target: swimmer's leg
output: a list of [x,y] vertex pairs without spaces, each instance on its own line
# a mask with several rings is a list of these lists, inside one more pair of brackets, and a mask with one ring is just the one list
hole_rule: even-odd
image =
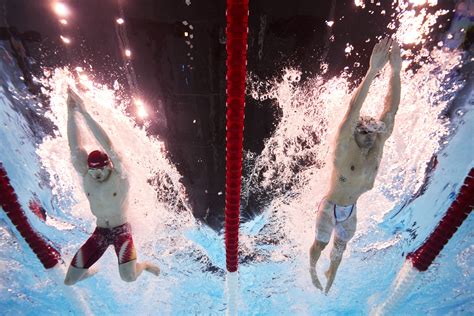
[[148,262],[138,263],[136,259],[119,265],[119,269],[120,275],[122,280],[128,282],[132,282],[136,280],[141,274],[144,270],[156,276],[160,275],[160,271],[159,267]]
[[332,285],[336,275],[336,273],[342,259],[342,257],[347,245],[347,242],[339,239],[335,236],[333,248],[330,255],[330,260],[331,262],[329,268],[325,273],[327,280],[325,291],[326,295],[328,293]]
[[324,289],[323,288],[317,276],[316,267],[317,261],[318,261],[322,251],[327,245],[329,243],[316,240],[315,240],[313,244],[310,249],[310,269],[309,269],[312,280],[312,282],[314,286],[322,291]]
[[355,205],[353,211],[348,219],[335,225],[335,234],[333,248],[330,255],[330,261],[331,261],[329,269],[325,273],[327,280],[325,291],[326,295],[328,293],[332,285],[335,278],[336,273],[341,261],[348,242],[352,239],[355,233],[357,225],[356,207]]
[[98,270],[94,268],[88,268],[90,269],[82,268],[77,268],[71,265],[70,265],[67,272],[64,282],[67,285],[73,285],[80,281],[82,281],[92,276],[98,272]]
[[323,199],[320,204],[317,212],[316,219],[315,239],[311,247],[309,252],[310,258],[310,266],[309,270],[312,280],[314,286],[322,291],[323,288],[317,276],[316,266],[319,259],[322,251],[327,245],[330,239],[335,223],[334,217],[331,212],[332,208],[332,205]]
[[137,256],[132,237],[131,232],[127,232],[118,237],[114,244],[119,263],[119,272],[122,280],[128,282],[132,282],[136,280],[141,274],[144,270],[153,274],[157,277],[160,273],[160,270],[158,266],[152,264],[147,262],[141,263],[137,262]]
[[72,285],[78,282],[86,279],[97,273],[97,269],[90,269],[91,266],[103,255],[109,245],[105,242],[103,237],[96,230],[86,242],[78,251],[75,255],[68,269],[64,282],[67,285]]

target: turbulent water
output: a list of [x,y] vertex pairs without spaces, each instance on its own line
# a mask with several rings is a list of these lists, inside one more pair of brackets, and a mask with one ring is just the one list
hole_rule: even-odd
[[[382,302],[404,260],[405,255],[421,243],[435,226],[450,203],[468,171],[474,166],[472,142],[474,120],[472,91],[462,92],[467,101],[448,119],[445,110],[460,93],[460,89],[467,84],[456,70],[470,61],[463,53],[439,47],[421,55],[404,50],[405,67],[416,64],[418,69],[402,72],[402,98],[392,137],[388,140],[374,189],[361,197],[358,207],[358,231],[348,247],[331,292],[326,297],[313,287],[308,271],[308,249],[314,237],[314,222],[316,205],[325,192],[328,182],[333,136],[347,108],[352,86],[350,70],[335,78],[316,77],[303,83],[298,69],[284,69],[281,76],[265,82],[251,75],[248,90],[253,99],[270,101],[282,114],[274,133],[266,142],[262,154],[246,153],[244,182],[244,198],[251,192],[266,199],[269,205],[261,214],[241,226],[241,250],[239,311],[241,315],[308,314],[367,314],[373,306]],[[121,88],[97,85],[83,74],[76,76],[72,70],[58,69],[49,72],[44,84],[51,88],[49,110],[45,109],[29,96],[21,81],[14,60],[4,47],[0,45],[0,123],[0,158],[34,227],[50,239],[60,250],[66,265],[93,229],[95,224],[79,179],[72,167],[66,136],[66,88],[81,81],[87,109],[104,128],[124,159],[131,184],[129,212],[139,259],[153,261],[160,265],[163,274],[158,278],[146,274],[133,284],[120,281],[114,252],[109,250],[98,263],[99,274],[77,285],[72,293],[62,285],[61,277],[44,270],[4,213],[0,212],[0,305],[4,315],[54,314],[84,314],[85,308],[74,297],[83,297],[89,310],[97,314],[224,314],[226,310],[225,289],[225,253],[222,235],[196,222],[192,216],[177,170],[167,159],[163,143],[151,136],[131,118],[118,97]],[[427,273],[419,277],[418,285],[397,308],[398,314],[473,314],[473,220],[470,216]],[[361,113],[376,116],[382,111],[390,72],[388,65],[373,84]],[[398,39],[402,42],[420,40],[411,36],[413,29],[429,28],[436,16],[427,15],[420,21],[411,19],[408,8],[400,6]],[[33,197],[47,210],[47,221],[43,222],[30,213],[27,206]],[[41,134],[41,117],[47,117],[56,126],[51,135]],[[329,248],[323,253],[318,271],[321,276],[328,263]],[[431,177],[425,193],[413,201],[412,197],[425,184],[428,173]],[[427,165],[436,153],[438,158],[438,167],[430,174]],[[86,134],[86,150],[92,150],[97,146],[90,135]]]

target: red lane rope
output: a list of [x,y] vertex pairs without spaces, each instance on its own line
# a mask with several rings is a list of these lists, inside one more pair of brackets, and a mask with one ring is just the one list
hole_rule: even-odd
[[420,271],[426,271],[433,261],[466,218],[470,213],[474,207],[474,168],[472,168],[465,180],[456,198],[452,203],[450,207],[435,229],[426,241],[415,251],[407,255],[407,260],[411,260],[414,267]]
[[227,10],[226,14],[227,18],[226,39],[227,61],[227,112],[226,135],[226,188],[225,223],[226,267],[229,272],[233,272],[237,271],[238,261],[238,237],[240,218],[240,205],[242,162],[242,152],[244,120],[245,85],[246,77],[247,42],[248,28],[248,6],[249,0],[227,0]]
[[0,205],[35,254],[46,269],[54,267],[61,259],[59,252],[54,248],[37,232],[32,228],[21,206],[18,201],[18,199],[7,175],[6,171],[0,162]]

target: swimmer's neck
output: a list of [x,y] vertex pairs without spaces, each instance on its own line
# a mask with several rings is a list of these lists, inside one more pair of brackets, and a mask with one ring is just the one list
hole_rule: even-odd
[[113,228],[124,224],[128,222],[125,216],[115,216],[113,217],[97,217],[96,224],[98,227],[109,228]]
[[104,183],[108,181],[111,177],[111,175],[113,171],[113,169],[111,169],[103,180],[98,180],[93,177],[89,174],[86,175],[89,177],[94,181],[100,184],[100,183]]
[[372,147],[365,148],[359,147],[360,151],[360,152],[362,155],[362,156],[366,157],[368,156],[370,151],[371,151]]

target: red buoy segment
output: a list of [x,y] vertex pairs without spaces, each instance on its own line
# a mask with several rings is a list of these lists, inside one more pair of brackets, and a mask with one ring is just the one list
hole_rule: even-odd
[[435,229],[425,242],[415,251],[407,255],[407,260],[411,261],[414,267],[420,271],[426,271],[433,261],[466,218],[470,213],[474,207],[474,168],[472,168],[469,173],[460,189],[459,193]]
[[10,183],[10,180],[2,164],[0,162],[0,205],[3,209],[13,224],[46,269],[54,267],[61,259],[59,252],[52,246],[37,232],[32,228],[20,204],[13,188]]
[[246,78],[247,43],[248,29],[248,0],[227,0],[227,26],[226,30],[227,70],[227,112],[226,116],[227,120],[226,127],[226,191],[225,214],[225,234],[226,256],[226,267],[229,272],[236,272],[238,265],[238,238],[240,218],[240,206],[242,163],[242,152],[244,121],[245,86]]

